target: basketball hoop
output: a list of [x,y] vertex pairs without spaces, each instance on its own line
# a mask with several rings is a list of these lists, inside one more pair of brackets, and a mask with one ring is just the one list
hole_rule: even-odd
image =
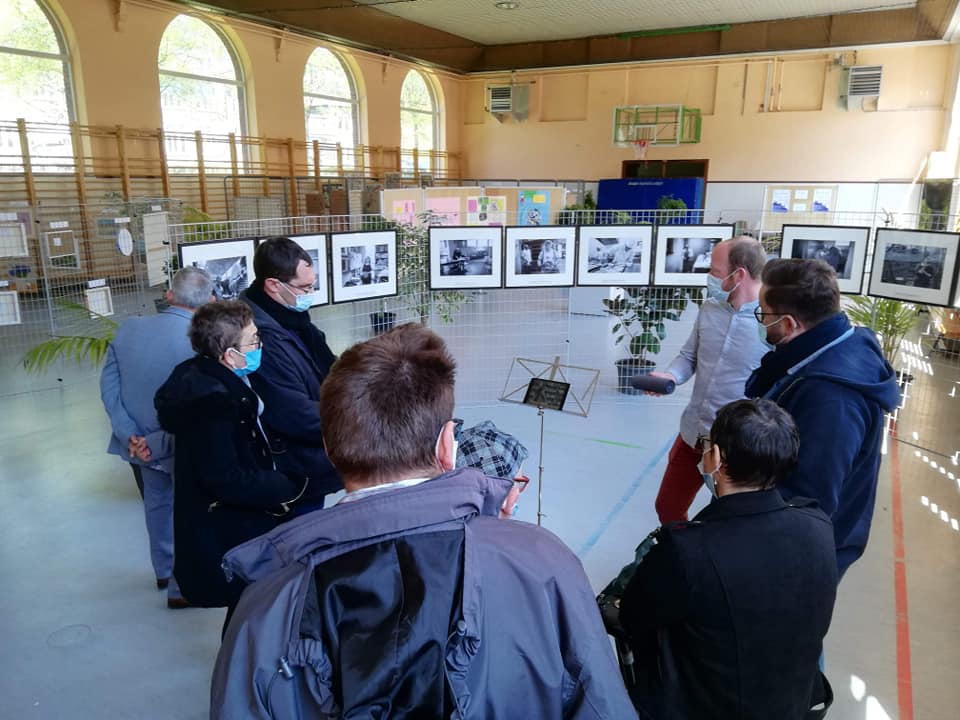
[[633,142],[633,146],[635,159],[642,160],[646,158],[649,142],[647,139],[638,139]]

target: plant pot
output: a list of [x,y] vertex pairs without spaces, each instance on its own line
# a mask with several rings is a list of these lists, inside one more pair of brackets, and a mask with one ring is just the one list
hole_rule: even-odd
[[642,360],[635,358],[626,358],[615,361],[618,373],[618,382],[617,389],[619,393],[630,395],[644,395],[643,391],[635,389],[631,386],[631,379],[637,375],[645,375],[650,373],[656,366],[654,362],[647,360]]
[[370,314],[370,318],[372,330],[375,335],[380,335],[393,329],[396,321],[396,313],[390,312],[377,312]]

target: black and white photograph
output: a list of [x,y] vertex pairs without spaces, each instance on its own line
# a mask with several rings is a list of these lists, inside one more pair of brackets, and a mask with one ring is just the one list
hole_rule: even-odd
[[505,254],[505,287],[560,287],[573,285],[575,260],[576,228],[569,226],[549,226],[533,227],[506,227]]
[[713,249],[721,242],[733,237],[733,225],[660,225],[656,231],[656,249],[654,269],[654,285],[704,287],[710,268]]
[[604,225],[600,226],[579,226],[578,232],[577,286],[633,286],[649,284],[653,229],[651,225]]
[[473,288],[501,288],[503,250],[501,229],[497,227],[431,227],[429,231],[430,285],[433,290]]
[[333,262],[333,302],[338,303],[397,295],[397,233],[391,230],[335,234],[331,236],[331,254]]
[[253,267],[253,256],[256,242],[252,239],[242,239],[179,244],[178,251],[181,267],[192,266],[206,270],[214,280],[214,295],[219,300],[236,300],[243,291],[248,287]]
[[869,227],[855,226],[830,226],[794,225],[784,224],[783,229],[782,257],[800,259],[819,259],[830,265],[837,274],[839,288],[842,293],[860,294],[862,287],[869,233]]
[[506,272],[506,287],[553,287],[572,286],[574,278],[574,250],[576,243],[576,228],[571,226],[545,226],[535,227],[506,227],[506,253],[504,261]]
[[955,233],[879,228],[877,232],[873,262],[868,295],[933,305],[946,306],[953,304],[953,295],[960,242],[960,233]]
[[327,304],[329,300],[329,278],[327,256],[327,236],[323,234],[307,234],[305,235],[293,235],[287,236],[297,243],[310,255],[316,275],[313,290],[311,308]]

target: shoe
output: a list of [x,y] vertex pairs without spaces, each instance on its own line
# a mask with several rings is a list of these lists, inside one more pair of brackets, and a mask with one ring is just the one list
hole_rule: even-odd
[[182,598],[167,598],[167,605],[168,609],[182,609],[192,607],[190,603],[186,599]]
[[157,578],[156,585],[158,590],[163,590],[167,589],[169,584],[170,578],[169,577],[165,578]]

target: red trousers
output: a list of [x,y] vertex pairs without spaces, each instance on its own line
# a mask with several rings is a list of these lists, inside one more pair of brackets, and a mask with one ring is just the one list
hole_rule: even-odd
[[686,444],[679,433],[668,455],[668,462],[655,503],[655,507],[661,524],[688,520],[687,512],[697,493],[703,485],[702,475],[697,466],[702,456],[701,451]]

